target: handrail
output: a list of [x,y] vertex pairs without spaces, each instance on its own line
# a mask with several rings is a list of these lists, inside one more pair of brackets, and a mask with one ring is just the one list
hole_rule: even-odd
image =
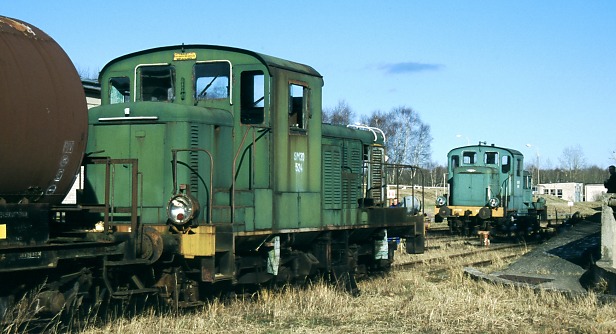
[[374,141],[377,141],[378,137],[376,133],[377,131],[380,132],[383,138],[383,142],[386,142],[386,138],[384,133],[380,128],[359,124],[350,124],[346,126],[349,128],[354,128],[362,130],[366,130],[372,132],[374,136]]
[[248,126],[242,138],[242,140],[234,156],[232,164],[232,175],[231,198],[231,223],[233,224],[235,221],[235,191],[236,181],[235,179],[237,174],[236,169],[237,160],[239,156],[241,149],[244,145],[246,139],[251,128],[252,127]]
[[113,207],[110,204],[110,198],[111,194],[110,185],[112,180],[110,170],[112,165],[131,165],[131,208],[130,212],[131,216],[131,228],[129,244],[130,253],[126,255],[132,259],[136,258],[137,250],[137,245],[136,240],[138,236],[139,224],[137,217],[138,212],[137,208],[138,204],[138,159],[112,159],[108,157],[88,157],[84,162],[84,164],[105,164],[105,183],[104,206],[104,231],[109,231],[109,225],[110,213],[114,211]]
[[[400,185],[398,181],[399,179],[399,175],[398,171],[402,169],[410,169],[414,172],[419,171],[421,176],[422,197],[421,200],[421,213],[424,214],[425,212],[425,193],[424,188],[425,180],[425,176],[423,172],[423,169],[417,166],[412,165],[400,164],[389,164],[385,163],[385,169],[392,169],[396,172],[395,177],[396,197],[399,197],[399,187]],[[411,194],[415,199],[415,188],[413,184]]]

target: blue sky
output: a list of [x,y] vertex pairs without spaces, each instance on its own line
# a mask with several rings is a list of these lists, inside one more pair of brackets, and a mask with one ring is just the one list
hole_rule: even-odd
[[0,15],[21,19],[44,30],[62,46],[81,72],[96,73],[110,60],[127,53],[153,47],[181,44],[213,44],[239,47],[311,65],[324,76],[324,107],[334,107],[343,99],[359,116],[376,110],[387,111],[400,106],[412,107],[431,128],[433,160],[444,165],[447,152],[454,147],[482,141],[516,149],[533,158],[539,153],[541,168],[558,167],[564,149],[579,146],[588,164],[603,167],[616,163],[615,111],[616,107],[616,1],[529,1],[332,1],[108,1],[3,1],[0,5]]

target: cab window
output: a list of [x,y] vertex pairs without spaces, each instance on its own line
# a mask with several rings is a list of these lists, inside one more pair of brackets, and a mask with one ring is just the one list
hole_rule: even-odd
[[295,129],[306,129],[306,115],[308,107],[308,91],[307,87],[297,84],[289,84],[289,124],[290,128]]
[[522,168],[522,160],[518,158],[517,160],[516,158],[516,176],[521,176]]
[[451,158],[451,162],[452,168],[456,168],[460,166],[460,164],[459,160],[460,160],[458,155],[453,155]]
[[524,172],[524,180],[523,189],[530,189],[532,186],[532,175],[531,177],[530,173]]
[[175,68],[169,65],[146,65],[138,68],[140,87],[140,94],[141,101],[173,102],[175,96],[175,89],[174,85],[175,79]]
[[475,152],[463,152],[463,163],[466,164],[475,164],[477,159],[477,153]]
[[511,161],[510,156],[506,155],[501,157],[501,167],[502,173],[508,173],[511,169]]
[[216,62],[198,63],[194,66],[195,78],[195,96],[196,100],[204,100],[227,99],[230,95],[230,66],[229,62],[223,61]]
[[109,92],[110,104],[122,103],[126,102],[130,102],[130,79],[127,77],[112,77],[109,82]]
[[486,152],[484,156],[484,162],[487,166],[487,164],[496,165],[498,162],[498,152]]
[[264,75],[262,71],[247,71],[241,73],[241,120],[242,124],[260,124],[264,123],[265,89]]

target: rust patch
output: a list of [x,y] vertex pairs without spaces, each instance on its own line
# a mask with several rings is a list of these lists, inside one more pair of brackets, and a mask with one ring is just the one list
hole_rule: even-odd
[[27,35],[29,34],[33,36],[36,36],[36,34],[31,27],[27,25],[7,17],[0,17],[0,22],[4,23],[12,28],[17,30]]

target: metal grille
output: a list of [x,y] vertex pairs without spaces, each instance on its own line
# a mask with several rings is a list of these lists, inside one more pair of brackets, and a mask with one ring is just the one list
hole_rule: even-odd
[[357,204],[357,200],[359,197],[361,177],[362,155],[363,151],[361,145],[352,145],[345,147],[345,161],[344,166],[346,167],[342,169],[342,185],[343,189],[342,198],[342,202],[351,206]]
[[370,161],[370,176],[369,189],[370,197],[374,199],[375,204],[379,203],[382,199],[383,183],[383,162],[384,158],[382,149],[378,147],[371,148]]
[[339,147],[330,146],[330,147],[323,147],[323,204],[325,209],[329,209],[340,208],[341,198],[341,156]]
[[[189,154],[189,165],[191,170],[190,183],[190,187],[192,195],[198,198],[198,184],[199,186],[198,177],[198,158],[199,152],[191,151]],[[199,148],[199,125],[192,124],[190,128],[190,148]]]

